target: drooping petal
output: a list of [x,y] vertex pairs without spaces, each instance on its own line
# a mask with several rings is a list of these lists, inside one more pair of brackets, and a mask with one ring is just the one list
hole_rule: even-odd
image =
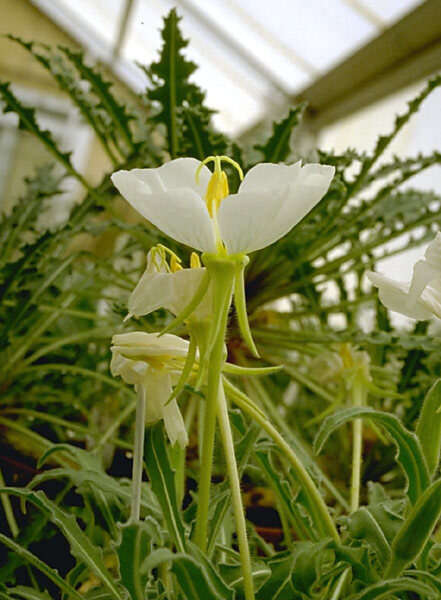
[[163,408],[171,394],[172,390],[170,377],[166,371],[157,371],[152,369],[146,378],[144,383],[146,392],[146,424],[152,424],[162,419],[163,417]]
[[146,394],[146,424],[152,424],[163,418],[166,431],[172,445],[178,441],[181,446],[185,447],[188,442],[187,434],[184,422],[177,403],[175,399],[168,403],[172,391],[171,376],[165,371],[156,371],[152,370],[149,374],[145,382]]
[[[182,187],[166,190],[161,181],[157,173],[148,177],[149,183],[145,182],[146,176],[140,177],[139,172],[144,170],[135,170],[133,171],[118,171],[112,175],[112,181],[123,197],[144,217],[164,233],[177,241],[203,252],[215,252],[215,240],[213,226],[206,206],[197,192],[189,187]],[[160,186],[164,187],[162,192]]]
[[431,311],[425,306],[421,300],[411,301],[408,292],[408,284],[401,282],[397,282],[383,275],[368,271],[367,275],[372,284],[379,289],[379,297],[382,303],[389,309],[414,319],[419,320],[424,320],[429,319],[432,315]]
[[247,253],[260,249],[273,243],[285,235],[318,203],[327,190],[334,174],[334,168],[324,165],[307,165],[301,168],[298,163],[291,166],[262,164],[253,168],[245,178],[237,194],[229,196],[223,200],[218,213],[218,220],[222,238],[229,253]]
[[174,399],[163,407],[163,418],[166,431],[172,445],[173,445],[177,442],[183,448],[188,445],[188,436],[183,418],[176,400]]
[[111,372],[113,376],[121,376],[128,384],[140,384],[144,381],[148,368],[149,368],[147,363],[143,361],[138,361],[126,358],[113,348],[112,349],[112,357],[110,367]]

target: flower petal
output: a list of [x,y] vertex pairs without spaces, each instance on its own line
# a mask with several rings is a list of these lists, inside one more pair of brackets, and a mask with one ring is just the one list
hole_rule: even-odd
[[379,289],[379,297],[382,303],[389,309],[414,319],[419,320],[428,320],[432,315],[431,311],[420,301],[411,301],[407,290],[408,286],[406,283],[398,282],[378,273],[368,272],[367,275],[372,284]]
[[133,315],[137,317],[147,315],[161,307],[169,309],[173,301],[173,273],[153,273],[146,270],[133,291],[129,297],[128,303],[129,315]]
[[176,399],[174,399],[163,407],[163,416],[165,428],[171,444],[173,445],[177,442],[183,448],[188,445],[188,437],[183,418],[177,403]]
[[[118,171],[112,175],[112,181],[124,198],[144,217],[164,233],[177,241],[203,252],[215,252],[215,240],[212,223],[205,203],[194,189],[183,186],[167,190],[156,172],[145,176],[145,171],[157,171],[155,170],[140,170],[136,169],[132,171]],[[140,172],[144,173],[140,177]]]
[[267,163],[260,163],[251,168],[245,176],[239,188],[239,193],[246,192],[260,192],[264,190],[270,190],[295,183],[301,172],[301,160],[291,165]]
[[424,260],[420,260],[415,263],[412,278],[409,289],[409,294],[411,301],[416,302],[421,296],[425,288],[433,281],[441,278],[441,269],[438,268],[431,263]]
[[426,287],[423,292],[421,298],[421,302],[439,319],[441,319],[441,278],[440,280],[435,281],[429,286]]
[[318,203],[327,190],[334,174],[334,168],[324,165],[307,165],[302,168],[298,163],[291,166],[262,164],[253,168],[246,177],[237,194],[229,196],[223,200],[218,213],[218,220],[222,237],[229,253],[247,253],[260,249],[273,243],[285,235]]
[[112,350],[120,353],[129,358],[138,358],[141,356],[169,356],[173,357],[178,356],[185,356],[188,349],[188,341],[172,334],[165,334],[161,336],[156,333],[149,333],[137,331],[127,333],[114,335],[112,341],[113,345]]
[[177,442],[184,448],[188,443],[188,438],[183,418],[178,406],[176,398],[167,404],[172,392],[171,376],[166,372],[151,371],[148,376],[145,383],[146,396],[146,423],[151,424],[163,418],[167,434],[172,445]]

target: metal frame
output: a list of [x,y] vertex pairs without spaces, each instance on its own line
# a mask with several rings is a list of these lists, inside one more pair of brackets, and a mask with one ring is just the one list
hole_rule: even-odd
[[[303,101],[308,103],[307,118],[308,126],[316,131],[352,113],[426,77],[441,69],[441,0],[426,0],[381,34],[298,94],[291,97],[285,105],[280,107],[278,114],[273,113],[267,118],[278,118],[288,106]],[[263,119],[242,133],[241,139],[253,138],[261,129],[268,119]]]

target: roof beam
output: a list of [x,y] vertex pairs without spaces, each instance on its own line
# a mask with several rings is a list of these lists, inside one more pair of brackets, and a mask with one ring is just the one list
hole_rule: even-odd
[[[428,76],[441,68],[441,0],[426,0],[415,9],[301,92],[291,97],[289,103],[280,107],[279,114],[286,110],[287,106],[303,101],[308,103],[307,115],[309,126],[317,130],[338,120],[396,91]],[[252,138],[265,122],[261,120],[242,134],[241,138]],[[272,118],[280,116],[273,114]]]

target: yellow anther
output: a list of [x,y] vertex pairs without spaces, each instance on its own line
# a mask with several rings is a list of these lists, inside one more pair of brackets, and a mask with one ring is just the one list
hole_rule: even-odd
[[196,252],[192,252],[190,258],[190,268],[201,268],[201,262],[199,256]]
[[243,179],[243,173],[239,164],[232,159],[226,156],[209,156],[199,165],[195,175],[197,184],[199,181],[199,177],[202,167],[210,162],[214,162],[214,170],[208,184],[205,196],[206,205],[209,213],[212,218],[216,216],[218,210],[222,200],[229,195],[229,190],[228,181],[226,173],[222,170],[221,165],[222,161],[232,165],[237,171],[241,180]]
[[177,271],[182,270],[182,267],[180,263],[181,262],[179,258],[174,254],[171,256],[170,263],[170,268],[172,273],[173,273]]
[[[158,244],[155,248],[156,248],[162,259],[167,266],[168,269],[173,273],[179,270],[182,270],[181,260],[179,256],[174,252],[166,246],[162,244]],[[166,258],[168,255],[170,258],[170,266],[168,267]]]

